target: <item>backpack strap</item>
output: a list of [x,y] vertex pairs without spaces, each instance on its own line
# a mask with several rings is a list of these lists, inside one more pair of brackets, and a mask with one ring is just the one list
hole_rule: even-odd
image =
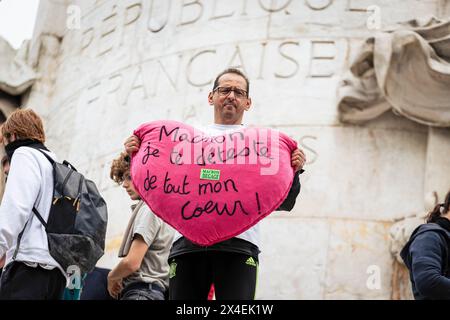
[[33,212],[44,227],[46,230],[47,228],[47,224],[38,211],[34,206],[33,208]]
[[55,160],[51,158],[48,154],[43,151],[41,150],[43,149],[37,148],[33,148],[36,150],[42,153],[49,161],[52,165],[55,163]]
[[[16,260],[17,255],[19,250],[21,240],[26,227],[27,226],[29,221],[27,221],[24,227],[20,233],[19,232],[16,248],[13,255],[12,260]],[[32,210],[33,212],[44,227],[47,232],[47,224],[38,211],[34,206]]]
[[15,261],[19,250],[21,239],[25,230],[26,227],[28,223],[28,221],[27,221],[24,227],[20,233],[19,232],[16,248],[13,255],[12,260]]
[[[46,230],[47,228],[47,224],[38,211],[34,206],[32,210],[33,212],[44,227]],[[52,165],[55,163],[54,159],[53,159],[46,153],[39,148],[33,148],[36,150],[42,153],[48,160]]]
[[[56,163],[57,162],[46,153],[39,148],[34,148],[34,149],[39,151],[40,152],[50,161],[53,166],[55,162]],[[63,163],[65,165],[73,170],[78,172],[76,168],[70,163],[68,161],[64,160]]]
[[[24,233],[25,229],[28,224],[29,221],[27,221],[24,227],[20,233],[19,232],[16,248],[13,255],[12,260],[16,260],[17,255],[20,247],[20,243]],[[44,227],[45,229],[47,228],[47,224],[39,213],[35,207],[34,206],[32,210]],[[28,147],[30,147],[41,152],[41,153],[51,162],[52,166],[55,161],[49,156],[39,148],[31,146]]]

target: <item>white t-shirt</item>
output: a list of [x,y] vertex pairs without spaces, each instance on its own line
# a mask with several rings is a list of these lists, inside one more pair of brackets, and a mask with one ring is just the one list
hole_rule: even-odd
[[[198,128],[208,135],[211,136],[223,135],[225,133],[230,133],[237,130],[242,129],[245,125],[230,125],[212,124],[205,127]],[[259,247],[259,225],[258,223],[244,232],[236,236],[236,237],[250,242],[255,245]],[[179,232],[175,230],[175,233],[173,242],[174,242],[183,236]]]

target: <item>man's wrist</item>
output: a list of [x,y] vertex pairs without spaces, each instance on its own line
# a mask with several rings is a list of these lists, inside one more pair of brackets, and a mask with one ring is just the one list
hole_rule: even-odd
[[107,277],[109,281],[114,281],[116,280],[114,276],[113,271],[111,271],[109,272]]

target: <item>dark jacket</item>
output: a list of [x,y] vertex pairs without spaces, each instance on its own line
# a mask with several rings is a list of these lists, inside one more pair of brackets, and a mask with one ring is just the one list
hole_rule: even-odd
[[413,292],[415,300],[441,299],[450,299],[449,255],[450,232],[445,229],[436,223],[429,223],[421,225],[414,230],[409,241],[402,250],[400,254],[410,272],[410,277]]
[[295,204],[296,200],[297,197],[300,192],[301,186],[299,179],[299,175],[305,171],[302,168],[301,170],[295,173],[294,176],[293,182],[291,186],[290,190],[286,198],[279,208],[276,209],[276,211],[291,211],[293,208]]

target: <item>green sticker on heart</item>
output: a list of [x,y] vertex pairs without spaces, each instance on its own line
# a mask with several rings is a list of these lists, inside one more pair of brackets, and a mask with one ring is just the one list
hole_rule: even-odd
[[207,180],[219,180],[220,178],[220,170],[208,169],[201,169],[200,179]]

